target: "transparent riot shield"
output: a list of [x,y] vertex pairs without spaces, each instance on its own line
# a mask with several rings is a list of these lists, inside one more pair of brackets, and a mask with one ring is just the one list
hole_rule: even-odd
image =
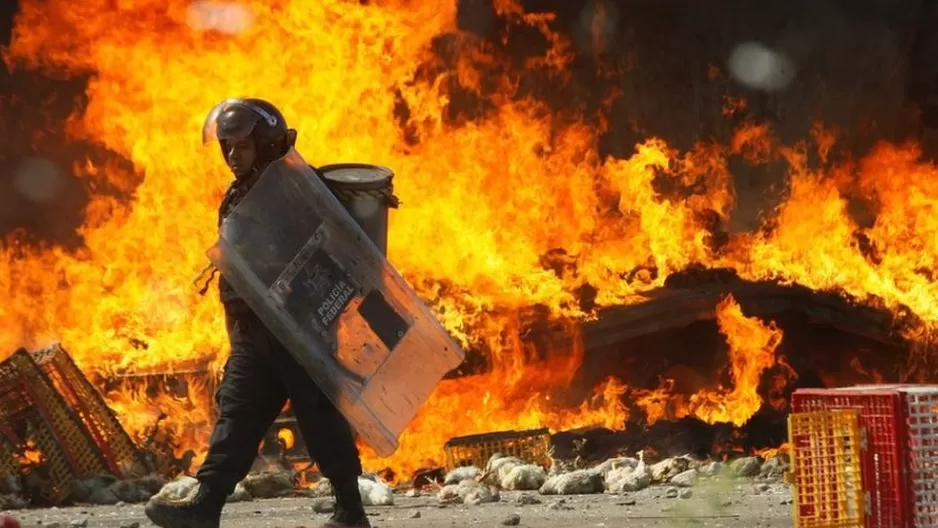
[[222,223],[218,241],[207,253],[213,263],[346,417],[356,432],[382,457],[394,453],[398,437],[445,374],[462,362],[465,354],[297,152],[292,150],[283,158],[269,166],[246,196]]

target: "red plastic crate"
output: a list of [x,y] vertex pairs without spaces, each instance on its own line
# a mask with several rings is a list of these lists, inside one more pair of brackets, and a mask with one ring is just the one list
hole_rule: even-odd
[[795,391],[792,396],[791,411],[795,413],[855,409],[859,411],[861,423],[866,432],[867,455],[863,461],[863,480],[866,484],[868,512],[867,528],[904,528],[910,525],[909,500],[906,479],[906,455],[904,446],[908,437],[904,398],[896,386],[882,387],[868,386],[863,388],[845,389],[803,389]]
[[906,444],[909,498],[911,524],[916,528],[931,528],[938,527],[938,386],[924,386],[905,386],[901,389],[904,399],[908,428],[908,436]]

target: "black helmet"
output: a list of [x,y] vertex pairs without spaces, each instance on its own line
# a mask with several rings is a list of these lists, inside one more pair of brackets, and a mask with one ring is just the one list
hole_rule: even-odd
[[287,127],[285,120],[279,109],[266,100],[248,98],[250,99],[228,99],[214,107],[207,117],[203,127],[203,145],[214,140],[219,140],[224,152],[226,142],[252,136],[255,140],[258,152],[258,162],[268,163],[278,159],[285,155],[295,141],[296,133]]

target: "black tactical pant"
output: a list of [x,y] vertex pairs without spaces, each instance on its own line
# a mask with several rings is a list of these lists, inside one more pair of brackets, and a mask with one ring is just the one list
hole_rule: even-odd
[[226,323],[231,346],[231,351],[216,399],[219,412],[207,456],[195,477],[215,491],[230,494],[238,482],[247,475],[257,455],[260,443],[289,398],[310,455],[318,463],[321,473],[333,481],[355,479],[363,471],[352,431],[347,421],[277,339],[244,304],[236,302],[226,306]]

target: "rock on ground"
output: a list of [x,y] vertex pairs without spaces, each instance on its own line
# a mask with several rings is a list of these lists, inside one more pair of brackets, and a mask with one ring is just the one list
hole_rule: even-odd
[[698,471],[694,469],[690,469],[673,476],[670,480],[671,484],[681,487],[691,487],[696,484],[698,476]]
[[604,490],[603,483],[603,477],[601,473],[592,469],[584,469],[549,477],[541,487],[539,493],[546,495],[569,495],[600,493]]
[[291,492],[295,489],[296,485],[292,474],[285,472],[262,472],[247,475],[241,482],[245,491],[253,498],[275,498]]
[[373,480],[360,478],[358,482],[363,502],[365,506],[389,506],[394,504],[394,494],[392,489],[386,484],[378,480]]
[[605,490],[611,493],[619,494],[627,492],[633,492],[641,490],[649,486],[652,481],[652,475],[648,467],[643,460],[637,463],[634,468],[627,465],[613,469],[606,474],[604,481]]
[[[701,479],[694,488],[691,498],[664,501],[661,487],[652,487],[626,496],[599,494],[564,497],[562,507],[552,508],[549,502],[560,502],[560,498],[538,505],[518,506],[520,492],[503,492],[502,501],[474,506],[456,503],[441,506],[433,495],[410,497],[396,495],[394,506],[366,507],[372,523],[383,528],[451,528],[455,526],[494,528],[512,514],[521,514],[520,526],[543,528],[566,528],[584,526],[597,526],[639,528],[660,528],[670,526],[693,526],[703,528],[727,528],[753,526],[764,528],[792,528],[791,491],[783,483],[771,483],[767,491],[754,495],[754,486],[739,486],[723,479]],[[330,513],[315,513],[311,507],[316,498],[277,498],[230,504],[225,508],[221,528],[282,528],[319,526]],[[87,519],[90,528],[117,528],[123,525],[129,528],[135,521],[142,527],[152,526],[146,520],[141,503],[121,506],[84,506],[77,508],[33,509],[14,512],[24,527],[68,527],[73,520]],[[416,511],[421,512],[419,517],[412,518]]]
[[481,472],[476,466],[468,466],[466,467],[462,467],[456,468],[447,473],[444,479],[443,485],[458,484],[464,480],[476,479],[480,476]]
[[760,471],[760,476],[768,478],[781,478],[789,470],[790,466],[787,456],[781,455],[767,459],[762,465]]
[[496,502],[500,501],[500,496],[499,491],[495,488],[474,480],[465,480],[456,485],[452,485],[444,486],[439,492],[438,497],[441,503],[460,503],[469,505],[473,505]]
[[730,463],[730,469],[735,476],[742,477],[751,477],[759,474],[762,465],[761,460],[757,457],[746,457],[737,459]]

